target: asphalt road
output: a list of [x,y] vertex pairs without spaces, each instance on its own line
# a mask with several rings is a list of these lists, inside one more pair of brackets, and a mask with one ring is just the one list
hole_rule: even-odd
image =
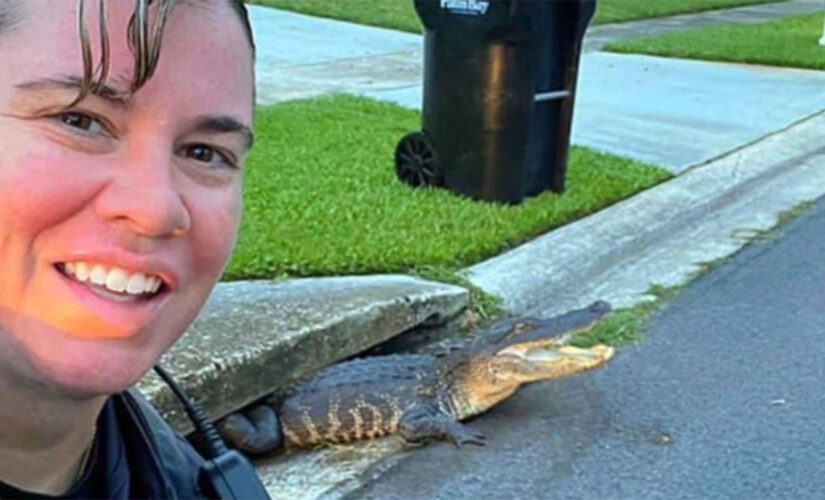
[[785,226],[771,239],[751,244],[723,266],[698,279],[652,317],[646,341],[623,349],[605,370],[558,382],[532,385],[470,424],[488,435],[489,445],[458,450],[443,442],[410,452],[410,457],[353,496],[366,499],[506,499],[518,498],[635,499],[663,498],[719,499],[825,498],[825,206],[822,199],[813,209]]

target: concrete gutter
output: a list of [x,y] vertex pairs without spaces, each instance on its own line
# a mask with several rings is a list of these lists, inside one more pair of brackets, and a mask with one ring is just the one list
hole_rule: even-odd
[[[202,404],[210,418],[218,418],[333,363],[357,354],[370,347],[417,326],[442,324],[458,315],[468,306],[469,294],[464,288],[397,275],[344,277],[299,279],[280,283],[265,281],[222,283],[217,286],[202,312],[184,336],[161,361],[192,398]],[[181,433],[189,432],[191,427],[169,388],[151,372],[137,386]]]

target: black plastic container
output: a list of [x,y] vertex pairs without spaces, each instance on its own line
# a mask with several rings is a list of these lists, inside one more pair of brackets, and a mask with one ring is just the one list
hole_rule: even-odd
[[402,138],[396,149],[396,171],[403,181],[415,186],[437,185],[476,199],[513,203],[549,189],[561,193],[564,187],[578,65],[582,37],[595,9],[595,0],[489,0],[415,0],[415,8],[425,28],[422,130]]

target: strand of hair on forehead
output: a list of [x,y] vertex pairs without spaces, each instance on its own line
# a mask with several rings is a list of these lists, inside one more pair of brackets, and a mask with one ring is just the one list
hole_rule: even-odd
[[[159,59],[163,30],[175,0],[158,0],[159,4],[157,15],[150,36],[149,9],[154,0],[136,0],[134,10],[130,19],[128,29],[128,43],[134,55],[134,69],[130,90],[135,93],[154,73]],[[107,22],[106,0],[98,0],[99,8],[99,26],[101,49],[101,55],[96,77],[92,55],[92,45],[86,15],[86,0],[78,0],[78,27],[83,63],[83,79],[77,96],[69,107],[83,100],[88,94],[100,91],[104,84],[110,70],[110,43]]]

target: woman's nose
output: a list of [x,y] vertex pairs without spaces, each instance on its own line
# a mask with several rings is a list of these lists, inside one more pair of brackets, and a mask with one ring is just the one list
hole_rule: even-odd
[[189,230],[192,222],[182,188],[182,179],[178,179],[175,173],[171,148],[154,147],[154,152],[148,148],[130,154],[124,163],[113,170],[112,176],[106,186],[99,194],[96,200],[96,211],[99,217],[137,235],[156,238],[171,236],[180,236]]

